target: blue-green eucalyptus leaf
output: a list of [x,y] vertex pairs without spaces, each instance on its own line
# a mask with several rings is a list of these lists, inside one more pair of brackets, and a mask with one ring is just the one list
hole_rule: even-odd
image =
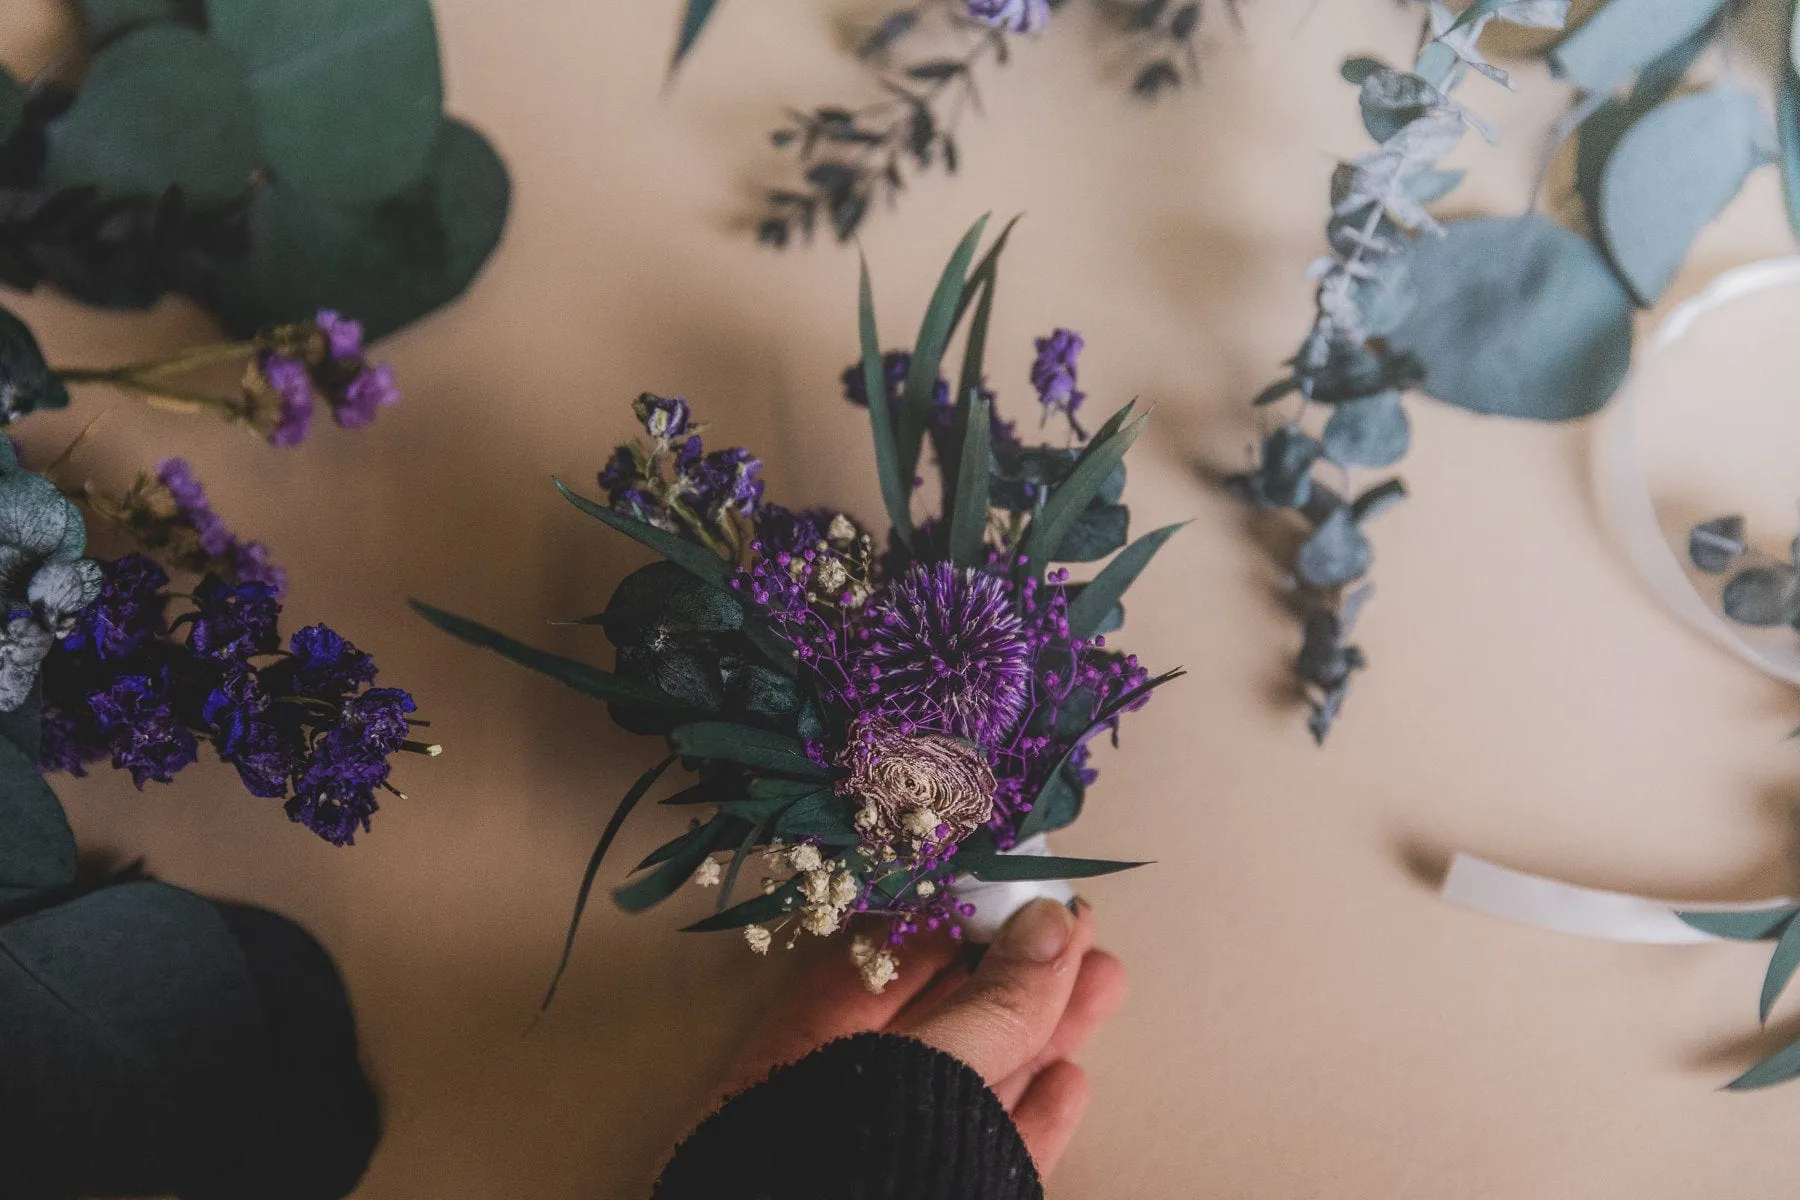
[[555,485],[564,498],[581,511],[628,535],[704,581],[722,588],[728,585],[734,573],[734,567],[720,556],[693,542],[688,541],[648,523],[578,495],[556,479]]
[[1600,223],[1609,255],[1641,304],[1653,304],[1667,288],[1699,232],[1735,197],[1750,171],[1767,160],[1770,140],[1766,119],[1754,94],[1736,85],[1723,84],[1666,103],[1649,112],[1621,137],[1606,163],[1600,190]]
[[1791,623],[1800,618],[1800,570],[1785,564],[1754,567],[1741,571],[1728,582],[1722,595],[1722,606],[1727,616],[1741,624],[1758,627],[1772,627]]
[[700,35],[717,9],[720,0],[685,0],[675,47],[671,58],[670,71],[676,69],[692,50]]
[[1746,526],[1743,516],[1732,515],[1697,524],[1690,532],[1688,543],[1689,558],[1697,569],[1710,574],[1717,574],[1725,572],[1735,560],[1746,552]]
[[[965,292],[971,262],[989,218],[983,216],[968,230],[951,255],[928,303],[912,353],[901,400],[898,436],[898,462],[902,481],[909,487],[917,468],[925,431],[931,420],[942,359]],[[869,392],[872,399],[885,393],[879,389]]]
[[[949,525],[949,553],[951,562],[960,567],[973,567],[980,564],[989,514],[990,407],[986,398],[977,389],[966,396],[963,411],[965,429]],[[985,298],[974,329],[985,326]]]
[[1794,905],[1783,905],[1772,908],[1746,911],[1681,911],[1676,914],[1686,924],[1717,937],[1745,941],[1767,940],[1780,937],[1800,908]]
[[807,757],[803,745],[795,738],[761,729],[724,722],[698,722],[678,727],[669,734],[670,745],[684,757],[699,759],[715,759],[804,778],[825,778],[828,773]]
[[1800,964],[1800,923],[1791,920],[1780,936],[1767,969],[1759,1000],[1759,1021],[1766,1024],[1775,1003]]
[[1295,570],[1301,581],[1312,587],[1333,588],[1352,582],[1366,573],[1372,561],[1372,548],[1366,536],[1361,532],[1348,508],[1338,507],[1302,546],[1296,557]]
[[1631,296],[1593,244],[1535,213],[1516,218],[1483,218],[1449,224],[1445,237],[1424,239],[1406,258],[1419,298],[1409,318],[1389,336],[1392,347],[1415,355],[1425,366],[1424,390],[1436,398],[1476,412],[1540,420],[1568,420],[1590,415],[1604,405],[1622,381],[1630,361],[1633,314]]
[[1549,60],[1553,70],[1588,92],[1608,92],[1709,24],[1723,6],[1724,0],[1609,0],[1550,52]]
[[1726,1085],[1726,1090],[1739,1091],[1754,1090],[1786,1082],[1800,1075],[1800,1040],[1784,1048],[1756,1065]]
[[1376,468],[1392,465],[1404,456],[1410,443],[1410,425],[1399,392],[1389,390],[1336,405],[1323,431],[1321,442],[1325,457],[1342,466]]
[[1086,585],[1069,605],[1068,618],[1072,637],[1089,638],[1102,631],[1101,626],[1164,543],[1187,523],[1183,522],[1163,527],[1143,536],[1120,552]]

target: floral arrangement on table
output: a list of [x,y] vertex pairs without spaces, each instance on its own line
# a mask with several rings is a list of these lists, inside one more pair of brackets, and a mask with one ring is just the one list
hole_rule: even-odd
[[[1473,0],[1460,9],[1429,0],[1422,48],[1409,71],[1363,56],[1344,62],[1343,77],[1357,87],[1364,127],[1379,145],[1333,173],[1327,255],[1313,265],[1319,312],[1286,373],[1254,400],[1265,421],[1248,470],[1231,478],[1231,487],[1260,511],[1283,514],[1282,556],[1305,631],[1294,672],[1314,739],[1324,742],[1367,658],[1350,637],[1372,590],[1368,521],[1406,495],[1398,477],[1360,487],[1357,473],[1394,467],[1410,448],[1410,426],[1401,398],[1409,388],[1478,413],[1553,422],[1583,418],[1603,408],[1623,380],[1631,355],[1633,308],[1658,302],[1698,234],[1735,196],[1752,170],[1772,160],[1776,141],[1757,95],[1732,77],[1745,63],[1721,52],[1725,77],[1678,95],[1696,61],[1729,37],[1733,10],[1724,0],[1609,0],[1548,49],[1550,68],[1577,89],[1570,109],[1551,132],[1532,212],[1440,222],[1430,211],[1459,185],[1464,173],[1438,165],[1471,129],[1492,141],[1496,131],[1452,94],[1471,72],[1511,85],[1481,51],[1482,36],[1493,25],[1560,30],[1568,13],[1567,0]],[[1795,229],[1800,232],[1800,79],[1787,44],[1777,65],[1779,150]],[[1571,137],[1569,193],[1565,226],[1534,207]]]
[[[954,175],[962,158],[956,134],[965,113],[980,110],[978,72],[990,64],[1004,67],[1010,60],[1014,39],[1042,34],[1067,0],[918,0],[883,15],[855,41],[855,56],[869,67],[883,98],[858,106],[832,104],[789,112],[788,120],[769,134],[773,147],[792,155],[792,183],[765,192],[766,210],[755,226],[759,242],[783,248],[798,235],[810,240],[821,225],[842,241],[851,240],[877,200],[894,203],[910,175],[939,168]],[[1152,100],[1200,76],[1197,40],[1203,11],[1198,0],[1095,0],[1103,20],[1121,41],[1135,95]],[[686,0],[674,57],[678,66],[718,8],[718,0]],[[929,51],[902,58],[902,51],[919,42]],[[1237,0],[1224,0],[1227,11],[1237,21]]]
[[[1063,445],[1028,446],[997,412],[982,369],[1002,236],[971,271],[985,220],[963,238],[937,286],[911,352],[881,353],[866,266],[860,301],[861,361],[844,375],[847,397],[868,410],[889,528],[882,536],[835,509],[790,510],[765,499],[759,461],[745,448],[709,449],[686,401],[644,394],[633,406],[646,437],[616,450],[599,477],[601,502],[561,489],[574,506],[662,556],[621,581],[605,611],[578,623],[600,628],[616,650],[613,672],[532,648],[482,625],[422,604],[416,607],[437,626],[606,702],[623,729],[665,738],[670,751],[628,791],[603,832],[582,882],[569,944],[606,853],[627,817],[678,760],[696,777],[663,804],[712,811],[648,857],[614,898],[628,912],[657,904],[690,880],[718,890],[714,913],[688,930],[742,929],[752,950],[841,930],[854,912],[888,917],[886,938],[856,937],[851,950],[866,984],[877,991],[897,974],[899,947],[921,928],[960,930],[976,910],[958,894],[961,881],[1040,881],[1099,875],[1137,864],[1013,852],[1076,820],[1095,775],[1089,744],[1181,671],[1156,675],[1106,640],[1124,619],[1120,598],[1177,525],[1127,543],[1123,456],[1149,420],[1129,403],[1088,435],[1077,421],[1086,396],[1076,384],[1081,338],[1064,329],[1038,342],[1031,378],[1044,415],[1067,422]],[[915,470],[927,442],[937,458],[942,504],[936,516],[914,521]],[[954,388],[939,375],[948,342],[968,316],[966,348]],[[1094,561],[1119,552],[1086,584],[1055,563]],[[746,866],[756,858],[747,899],[736,899]]]

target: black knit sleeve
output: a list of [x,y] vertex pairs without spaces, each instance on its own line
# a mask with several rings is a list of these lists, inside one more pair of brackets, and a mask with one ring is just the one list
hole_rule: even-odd
[[864,1033],[832,1043],[729,1100],[680,1145],[657,1186],[653,1200],[1040,1200],[1043,1189],[1021,1138],[998,1099],[977,1073],[956,1059],[909,1037]]

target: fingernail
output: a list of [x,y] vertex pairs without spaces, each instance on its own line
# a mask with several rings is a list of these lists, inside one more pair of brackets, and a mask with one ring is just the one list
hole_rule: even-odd
[[1012,916],[1002,929],[991,951],[1001,957],[1039,962],[1051,962],[1060,956],[1068,946],[1075,926],[1075,918],[1065,905],[1052,899],[1040,898],[1031,902]]

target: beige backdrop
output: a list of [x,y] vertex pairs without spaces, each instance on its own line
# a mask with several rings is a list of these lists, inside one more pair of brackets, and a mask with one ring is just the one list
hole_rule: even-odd
[[[1748,1200],[1792,1196],[1800,1085],[1747,1096],[1714,1089],[1800,1025],[1792,1003],[1759,1036],[1753,1009],[1765,949],[1616,947],[1519,928],[1443,905],[1424,881],[1454,847],[1589,883],[1699,898],[1749,898],[1790,887],[1789,817],[1800,761],[1783,740],[1800,704],[1660,612],[1610,550],[1591,507],[1588,428],[1495,423],[1419,401],[1411,502],[1379,523],[1379,595],[1361,632],[1373,662],[1329,751],[1316,752],[1282,693],[1297,635],[1238,507],[1202,482],[1200,464],[1239,462],[1253,425],[1244,406],[1302,334],[1333,156],[1365,144],[1335,64],[1349,51],[1408,55],[1416,29],[1392,0],[1253,0],[1242,35],[1213,17],[1204,85],[1149,111],[1127,100],[1088,35],[1087,4],[985,86],[989,117],[967,124],[963,176],[924,181],[865,235],[886,329],[911,326],[950,243],[978,212],[1027,213],[1011,249],[992,337],[994,378],[1019,416],[1031,336],[1066,323],[1089,337],[1082,378],[1098,406],[1145,396],[1158,414],[1133,463],[1138,528],[1194,518],[1134,593],[1127,641],[1151,663],[1192,672],[1131,722],[1068,852],[1157,858],[1157,866],[1084,887],[1136,981],[1130,1006],[1084,1057],[1096,1083],[1093,1113],[1051,1190],[1056,1197],[1353,1197],[1359,1200]],[[293,569],[292,621],[330,620],[380,657],[384,680],[415,690],[447,753],[403,766],[398,800],[354,850],[319,844],[213,764],[140,796],[112,773],[59,786],[87,848],[146,860],[167,879],[297,915],[333,950],[352,987],[390,1129],[359,1196],[372,1200],[625,1198],[641,1194],[721,1058],[765,1000],[776,970],[731,939],[676,937],[677,911],[630,919],[596,906],[557,1007],[532,1024],[583,863],[614,801],[654,751],[576,696],[435,634],[403,608],[418,595],[605,662],[601,637],[543,622],[595,610],[642,554],[558,501],[549,477],[587,480],[631,424],[625,402],[642,388],[687,395],[722,436],[760,450],[776,497],[880,512],[862,420],[838,399],[836,377],[854,351],[855,254],[829,245],[777,255],[752,246],[741,227],[777,106],[861,98],[835,22],[880,7],[801,0],[730,0],[672,94],[661,87],[676,0],[438,0],[452,106],[496,140],[516,179],[516,213],[501,251],[466,301],[387,343],[408,400],[362,433],[325,428],[298,453],[86,391],[72,414],[29,422],[24,438],[40,451],[107,409],[92,472],[113,481],[171,451],[191,456],[225,514]],[[1528,63],[1515,96],[1475,79],[1466,97],[1505,126],[1500,148],[1465,147],[1470,208],[1522,208],[1541,129],[1565,97]],[[60,363],[96,363],[183,344],[208,328],[186,305],[114,318],[45,295],[17,302]],[[1776,179],[1766,170],[1697,252],[1675,291],[1689,294],[1720,268],[1789,247]],[[56,54],[59,0],[8,0],[0,17],[5,60],[27,69]],[[628,828],[609,879],[678,824],[654,808]]]

